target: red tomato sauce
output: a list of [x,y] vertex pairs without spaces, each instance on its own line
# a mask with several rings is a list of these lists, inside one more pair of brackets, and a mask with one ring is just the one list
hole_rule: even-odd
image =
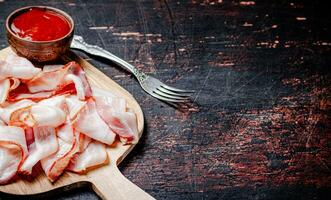
[[26,39],[34,41],[48,41],[58,39],[64,36],[69,33],[71,27],[69,23],[65,17],[53,11],[41,8],[32,8],[27,11],[21,14],[14,18],[11,27],[12,31],[20,37]]

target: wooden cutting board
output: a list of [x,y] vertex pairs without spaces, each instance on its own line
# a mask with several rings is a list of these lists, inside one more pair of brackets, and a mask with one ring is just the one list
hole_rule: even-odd
[[[6,185],[0,186],[0,191],[8,194],[25,195],[34,195],[46,192],[58,192],[63,189],[67,189],[71,187],[76,187],[82,185],[90,184],[95,192],[104,199],[155,199],[124,177],[119,170],[117,166],[128,154],[133,149],[135,145],[124,145],[117,141],[115,144],[107,148],[109,159],[109,164],[103,166],[93,170],[84,175],[80,175],[66,171],[55,183],[51,183],[47,178],[41,168],[37,169],[37,172],[34,178],[30,180],[20,178],[12,183]],[[143,113],[139,105],[131,94],[89,63],[71,52],[62,57],[64,61],[76,61],[83,67],[87,75],[90,84],[110,91],[126,99],[129,107],[133,109],[137,115],[138,123],[139,139],[143,133],[144,123]],[[0,59],[4,59],[12,51],[9,47],[0,51]]]

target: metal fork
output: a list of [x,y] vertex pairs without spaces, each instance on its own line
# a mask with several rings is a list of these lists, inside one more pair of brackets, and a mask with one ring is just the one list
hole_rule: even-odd
[[124,69],[132,73],[136,78],[144,90],[151,95],[156,98],[168,102],[172,102],[176,103],[185,102],[189,101],[189,97],[196,91],[192,90],[184,90],[175,88],[167,85],[163,83],[157,79],[147,75],[139,70],[135,67],[129,63],[109,52],[96,45],[90,45],[85,42],[82,36],[74,35],[73,40],[70,47],[72,48],[81,50],[89,54],[102,57],[110,60],[116,63]]

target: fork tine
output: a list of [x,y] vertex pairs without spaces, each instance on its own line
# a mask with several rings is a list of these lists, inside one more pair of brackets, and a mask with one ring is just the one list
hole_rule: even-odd
[[170,98],[164,97],[156,93],[152,92],[150,93],[149,94],[158,99],[169,102],[176,102],[174,103],[182,102],[186,102],[187,100],[172,99]]
[[177,92],[188,93],[193,93],[196,91],[192,90],[184,90],[172,87],[165,84],[161,84],[160,86],[166,89]]
[[167,94],[175,96],[189,97],[193,95],[190,93],[180,93],[174,92],[170,90],[166,89],[162,87],[158,87],[157,90],[159,90]]
[[158,90],[154,90],[153,92],[164,97],[170,98],[173,99],[183,100],[187,100],[190,98],[188,97],[183,97],[171,95],[168,94]]

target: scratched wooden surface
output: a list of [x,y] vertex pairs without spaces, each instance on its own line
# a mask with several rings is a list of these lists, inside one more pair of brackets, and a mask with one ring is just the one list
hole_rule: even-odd
[[[144,136],[135,150],[121,165],[121,170],[126,177],[158,199],[324,199],[331,195],[331,131],[330,127],[331,83],[331,17],[329,7],[317,1],[233,1],[221,0],[191,1],[149,0],[141,1],[108,1],[104,0],[94,1],[36,1],[0,0],[0,47],[6,47],[4,24],[5,17],[13,10],[21,6],[41,4],[53,6],[64,10],[72,15],[76,23],[76,34],[82,35],[89,42],[103,47],[133,63],[144,71],[178,87],[196,89],[197,93],[193,98],[198,107],[194,106],[186,112],[181,112],[145,94],[140,88],[134,78],[109,63],[93,60],[91,62],[133,94],[141,105],[146,117],[146,128]],[[96,195],[87,188],[80,188],[48,197],[56,199],[98,199]],[[3,195],[0,199],[9,198]]]

